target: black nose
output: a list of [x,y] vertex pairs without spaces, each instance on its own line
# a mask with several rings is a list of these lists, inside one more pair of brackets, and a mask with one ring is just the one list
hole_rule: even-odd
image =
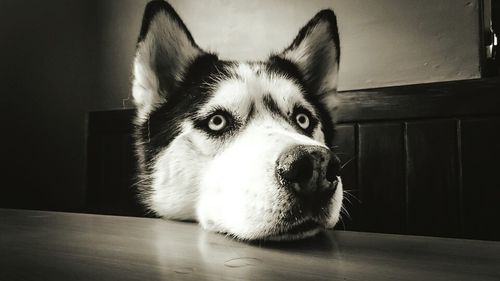
[[336,178],[339,173],[340,167],[340,163],[339,158],[326,148],[317,146],[310,146],[300,145],[292,147],[281,154],[277,161],[277,166],[276,171],[278,178],[285,181],[285,185],[297,193],[303,195],[310,195],[317,192],[326,191],[333,194],[336,188]]

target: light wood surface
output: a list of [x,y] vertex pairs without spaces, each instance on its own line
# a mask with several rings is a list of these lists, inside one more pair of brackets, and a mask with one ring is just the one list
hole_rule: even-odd
[[0,280],[372,280],[500,280],[500,242],[494,242],[380,234],[339,231],[329,231],[312,239],[290,243],[243,243],[221,235],[204,232],[197,224],[167,221],[156,219],[0,209]]

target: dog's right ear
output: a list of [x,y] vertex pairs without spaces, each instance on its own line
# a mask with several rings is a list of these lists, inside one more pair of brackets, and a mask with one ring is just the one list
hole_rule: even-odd
[[290,46],[280,54],[271,57],[271,59],[281,58],[289,61],[295,64],[302,75],[305,82],[312,94],[317,96],[319,100],[332,114],[332,118],[335,117],[333,113],[338,103],[336,96],[340,55],[340,46],[339,35],[336,16],[332,10],[327,9],[318,12],[300,31]]
[[145,9],[142,25],[137,45],[133,72],[134,76],[133,87],[133,93],[134,101],[138,109],[139,117],[144,117],[157,105],[168,100],[174,89],[182,79],[185,70],[190,63],[203,52],[197,45],[187,28],[173,8],[167,2],[155,0],[148,3]]

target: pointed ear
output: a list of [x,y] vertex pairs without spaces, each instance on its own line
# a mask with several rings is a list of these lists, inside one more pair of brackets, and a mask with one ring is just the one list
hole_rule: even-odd
[[182,79],[184,72],[190,63],[203,52],[196,44],[187,28],[173,8],[167,3],[163,1],[152,1],[147,4],[145,10],[141,30],[139,35],[134,63],[134,70],[133,93],[134,101],[138,108],[139,116],[143,117],[158,104],[167,100],[175,88]]
[[282,52],[279,56],[296,64],[304,78],[305,82],[313,94],[317,94],[322,102],[331,110],[336,107],[336,101],[335,94],[337,89],[338,71],[340,52],[339,36],[338,31],[336,17],[332,10],[322,10],[315,15],[300,31],[291,45]]

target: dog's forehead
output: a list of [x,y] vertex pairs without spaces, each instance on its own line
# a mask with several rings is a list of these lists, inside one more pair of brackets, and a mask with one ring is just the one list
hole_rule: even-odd
[[287,113],[292,110],[297,105],[304,107],[314,113],[314,110],[304,97],[304,93],[300,85],[293,79],[285,74],[271,71],[262,63],[238,63],[230,66],[229,73],[229,77],[220,81],[212,88],[213,92],[212,96],[202,108],[200,114],[208,113],[214,107],[220,108],[221,107],[245,115],[253,108],[258,110],[262,107],[263,103],[266,98],[272,98],[282,112]]

